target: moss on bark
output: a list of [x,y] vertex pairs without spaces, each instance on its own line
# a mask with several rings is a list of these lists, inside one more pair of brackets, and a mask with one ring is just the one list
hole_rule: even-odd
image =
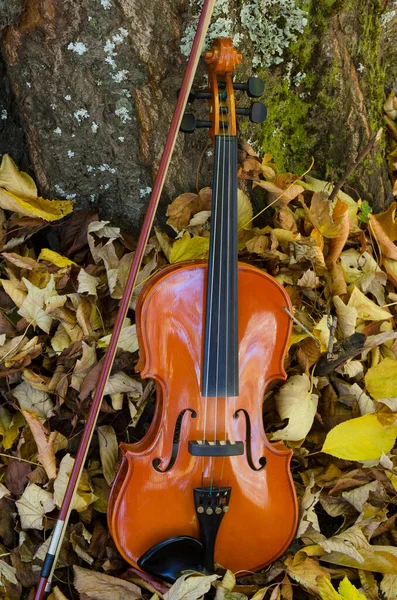
[[[266,100],[269,110],[269,119],[260,127],[259,140],[262,148],[273,155],[279,167],[297,173],[302,173],[310,166],[312,156],[315,160],[313,174],[319,177],[338,180],[370,138],[382,125],[382,106],[384,97],[385,71],[381,65],[379,44],[381,7],[378,1],[362,0],[358,3],[338,0],[312,0],[305,5],[308,13],[308,24],[304,34],[289,50],[282,66],[276,69],[267,69],[262,73],[267,83]],[[383,143],[381,143],[349,181],[373,206],[381,208],[387,204],[389,193]]]

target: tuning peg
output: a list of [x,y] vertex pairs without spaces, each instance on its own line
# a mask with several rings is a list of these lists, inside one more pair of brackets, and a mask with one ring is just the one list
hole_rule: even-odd
[[180,130],[184,133],[193,133],[196,128],[212,128],[212,121],[206,121],[196,120],[195,116],[191,114],[185,114],[182,119],[181,125],[180,126]]
[[248,96],[252,98],[256,98],[261,96],[264,92],[265,87],[264,85],[264,81],[259,78],[255,77],[250,77],[246,83],[233,83],[233,87],[235,90],[246,91]]
[[[210,99],[212,96],[211,92],[207,91],[202,91],[191,89],[188,98],[187,102],[191,104],[194,100],[203,99]],[[178,98],[179,97],[180,89],[179,89],[177,93]]]
[[249,116],[251,122],[256,123],[260,123],[264,121],[267,117],[267,107],[263,103],[255,102],[248,108],[236,108],[236,114],[240,115]]

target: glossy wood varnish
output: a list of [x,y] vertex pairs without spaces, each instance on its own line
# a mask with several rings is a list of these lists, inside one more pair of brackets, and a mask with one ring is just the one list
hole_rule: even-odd
[[[193,498],[193,488],[208,485],[212,474],[215,486],[232,486],[228,513],[224,516],[218,533],[215,550],[215,562],[234,571],[256,571],[273,561],[287,548],[295,533],[297,522],[297,500],[289,468],[292,452],[268,443],[263,426],[262,405],[265,388],[273,379],[286,379],[283,363],[292,322],[282,307],[291,308],[287,294],[273,278],[256,268],[240,263],[238,277],[239,361],[239,396],[235,398],[204,399],[200,393],[203,335],[206,264],[197,262],[167,268],[148,281],[136,308],[141,360],[138,366],[143,378],[153,378],[157,385],[157,403],[153,422],[145,437],[139,443],[122,445],[123,462],[113,485],[108,508],[109,528],[119,550],[126,560],[135,566],[140,556],[156,543],[173,536],[188,535],[199,538],[199,533]],[[197,458],[188,453],[188,440],[197,440],[208,439],[227,439],[246,442],[246,420],[243,413],[235,414],[243,408],[250,416],[252,461],[258,469],[260,457],[266,456],[267,466],[257,471],[249,466],[246,455],[222,458]],[[179,450],[174,466],[166,473],[157,473],[152,464],[154,459],[161,458],[160,468],[166,468],[171,457],[175,424],[179,415],[187,407],[198,413],[195,419],[187,412],[183,417]]]

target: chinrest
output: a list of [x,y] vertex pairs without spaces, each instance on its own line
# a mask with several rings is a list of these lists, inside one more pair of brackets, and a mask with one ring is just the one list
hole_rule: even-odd
[[204,547],[200,541],[190,536],[175,536],[162,541],[153,546],[141,556],[137,562],[139,568],[167,582],[172,583],[186,571],[192,571],[205,572],[204,563]]

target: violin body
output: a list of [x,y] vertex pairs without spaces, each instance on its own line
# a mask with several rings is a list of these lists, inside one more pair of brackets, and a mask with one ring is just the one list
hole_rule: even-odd
[[[137,327],[140,351],[139,369],[143,378],[154,378],[157,388],[157,400],[154,418],[146,436],[136,444],[122,444],[123,462],[114,482],[109,501],[108,518],[110,531],[122,556],[134,566],[149,548],[172,536],[200,537],[198,516],[193,497],[193,489],[210,484],[215,491],[224,486],[231,488],[230,502],[216,536],[214,561],[233,571],[256,571],[273,561],[287,548],[295,533],[298,516],[296,496],[289,467],[292,451],[268,442],[263,425],[262,406],[265,389],[272,380],[286,378],[283,363],[291,328],[291,320],[283,307],[291,308],[288,296],[280,284],[261,270],[243,263],[238,263],[238,362],[239,396],[226,398],[203,398],[201,391],[205,303],[207,283],[207,263],[195,261],[166,268],[148,282],[140,296],[137,307]],[[189,440],[223,439],[241,440],[245,446],[242,455],[195,457],[188,449]]]

